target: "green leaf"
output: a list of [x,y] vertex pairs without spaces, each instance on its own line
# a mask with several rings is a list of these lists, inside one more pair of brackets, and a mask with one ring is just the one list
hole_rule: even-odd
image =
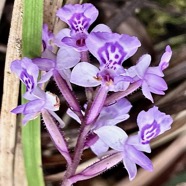
[[[29,122],[26,126],[22,127],[22,135],[23,151],[25,164],[26,172],[28,183],[29,186],[44,186],[44,182],[43,175],[41,157],[41,130],[40,119],[38,116],[38,118],[34,120]],[[24,0],[23,3],[24,8],[23,9],[23,29],[22,42],[23,56],[30,57],[28,58],[33,58],[41,55],[41,36],[42,32],[43,12],[43,0]],[[23,95],[25,91],[25,87],[23,84],[21,87],[22,96]],[[22,100],[22,104],[26,102],[23,98]]]

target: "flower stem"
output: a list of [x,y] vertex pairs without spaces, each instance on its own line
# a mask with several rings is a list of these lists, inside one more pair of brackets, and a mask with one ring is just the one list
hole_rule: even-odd
[[88,124],[91,124],[96,119],[100,112],[103,106],[107,95],[108,89],[109,88],[105,86],[101,86],[96,95],[95,98],[87,112],[87,113],[83,122],[82,122],[79,135],[75,149],[74,158],[73,156],[72,164],[69,166],[68,167],[65,175],[63,179],[63,182],[61,186],[65,186],[69,185],[69,178],[74,175],[77,168],[81,159],[81,157],[85,143],[88,132],[90,131],[91,125]]
[[60,186],[70,186],[69,183],[68,178],[69,178],[73,175],[74,175],[77,168],[81,159],[81,154],[82,156],[84,146],[86,139],[86,137],[89,131],[89,127],[85,125],[87,124],[86,123],[82,123],[81,125],[80,132],[77,142],[75,149],[74,157],[73,158],[72,163],[71,165],[67,167],[67,170],[65,175],[63,179],[62,185]]
[[54,70],[53,74],[54,78],[55,81],[63,96],[69,105],[69,106],[78,116],[81,120],[83,119],[83,115],[82,115],[80,106],[74,94],[70,88],[69,87],[65,80],[63,79],[57,70]]

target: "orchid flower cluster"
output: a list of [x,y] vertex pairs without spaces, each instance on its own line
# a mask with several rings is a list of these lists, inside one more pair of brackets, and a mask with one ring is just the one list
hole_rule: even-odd
[[[168,67],[172,52],[170,46],[167,46],[158,66],[150,67],[151,57],[149,54],[144,54],[133,67],[126,68],[124,62],[136,53],[141,44],[137,37],[124,34],[113,33],[109,27],[103,24],[99,24],[89,32],[90,25],[95,21],[98,16],[98,10],[90,3],[83,4],[66,5],[59,9],[56,15],[63,21],[68,24],[69,28],[64,28],[56,35],[50,32],[47,25],[44,23],[42,34],[42,44],[43,48],[41,57],[33,59],[25,58],[13,61],[11,65],[11,71],[15,73],[26,86],[26,92],[23,96],[28,102],[13,109],[12,112],[16,114],[20,113],[24,115],[23,124],[35,118],[41,113],[46,127],[56,147],[66,160],[68,165],[63,181],[62,185],[65,186],[71,185],[77,181],[84,180],[97,176],[122,161],[128,173],[130,181],[134,179],[137,173],[137,165],[148,171],[153,171],[153,166],[151,161],[144,153],[151,153],[150,141],[156,137],[169,130],[173,121],[171,116],[159,111],[158,107],[154,106],[147,111],[142,111],[138,114],[136,123],[137,123],[139,130],[136,134],[128,136],[126,132],[121,128],[117,126],[117,124],[128,119],[130,110],[132,105],[125,97],[137,90],[141,88],[143,95],[153,103],[152,94],[164,95],[168,87],[164,79],[164,75],[163,71]],[[52,76],[57,85],[69,108],[66,113],[80,124],[80,130],[73,157],[71,154],[61,128],[66,125],[59,116],[54,112],[60,109],[60,101],[58,97],[50,92],[46,91],[41,87],[51,79]],[[84,150],[90,148],[98,158],[98,161],[78,173],[76,170],[80,162],[81,156]],[[85,91],[86,101],[84,105],[80,105],[73,90],[74,85],[85,87]],[[89,56],[90,54],[98,60],[96,64],[91,63]],[[56,45],[58,48],[57,54],[53,52]],[[42,71],[42,75],[38,76],[40,71]],[[59,128],[56,123],[60,124]]]

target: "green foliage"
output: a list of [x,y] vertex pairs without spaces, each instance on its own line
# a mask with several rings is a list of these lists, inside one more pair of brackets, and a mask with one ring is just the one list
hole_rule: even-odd
[[[38,118],[34,120],[29,122],[26,126],[22,127],[22,135],[23,151],[26,171],[28,183],[29,186],[43,186],[44,184],[42,168],[41,157],[41,142],[40,119],[38,116]],[[23,16],[23,34],[22,36],[23,56],[29,57],[31,58],[39,56],[41,52],[41,36],[42,32],[43,12],[43,0],[24,0],[23,3],[24,3]],[[25,91],[25,87],[23,84],[21,90],[23,95]],[[22,99],[22,104],[24,104],[26,100]]]

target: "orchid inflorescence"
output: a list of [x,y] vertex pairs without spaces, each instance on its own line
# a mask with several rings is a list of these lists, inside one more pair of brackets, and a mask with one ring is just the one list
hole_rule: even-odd
[[[150,153],[151,149],[149,144],[152,139],[169,130],[173,121],[171,116],[159,111],[158,107],[154,106],[147,111],[141,111],[137,117],[137,123],[139,130],[137,134],[128,136],[124,130],[117,126],[117,124],[128,119],[130,110],[132,105],[125,97],[141,87],[143,95],[153,103],[152,93],[162,95],[167,89],[167,85],[163,78],[164,74],[163,71],[168,67],[172,52],[170,46],[167,46],[158,66],[150,67],[151,60],[151,56],[148,54],[143,55],[134,66],[127,68],[123,67],[123,62],[135,54],[138,48],[141,44],[137,37],[131,36],[124,34],[113,33],[109,27],[103,24],[98,24],[89,34],[88,30],[90,26],[96,19],[98,15],[98,11],[92,4],[86,3],[81,5],[77,4],[73,5],[69,4],[64,6],[57,11],[57,15],[60,19],[68,24],[69,28],[64,28],[56,35],[50,32],[47,25],[44,23],[42,34],[42,42],[43,50],[40,58],[30,59],[26,57],[20,60],[13,61],[11,65],[11,69],[20,79],[26,87],[26,92],[23,96],[28,102],[13,109],[12,112],[16,114],[22,113],[24,115],[23,124],[35,118],[41,113],[46,127],[55,145],[67,162],[67,168],[66,173],[63,179],[63,186],[71,185],[77,181],[84,180],[97,176],[122,161],[129,175],[129,179],[133,180],[137,173],[137,169],[136,164],[149,171],[153,171],[153,166],[151,161],[143,152]],[[80,124],[80,130],[73,157],[71,157],[66,140],[62,134],[61,129],[56,124],[56,120],[62,128],[66,125],[59,116],[55,113],[59,108],[60,102],[57,96],[49,92],[43,91],[43,85],[49,81],[52,76],[69,107],[66,113]],[[76,172],[83,150],[89,148],[98,156],[99,160],[80,172]],[[79,103],[73,90],[72,83],[85,88],[86,98],[87,102],[83,106]],[[96,58],[98,62],[96,66],[89,61],[89,54],[91,54]],[[56,55],[54,52],[55,45],[59,47]],[[39,71],[43,72],[39,79]]]

